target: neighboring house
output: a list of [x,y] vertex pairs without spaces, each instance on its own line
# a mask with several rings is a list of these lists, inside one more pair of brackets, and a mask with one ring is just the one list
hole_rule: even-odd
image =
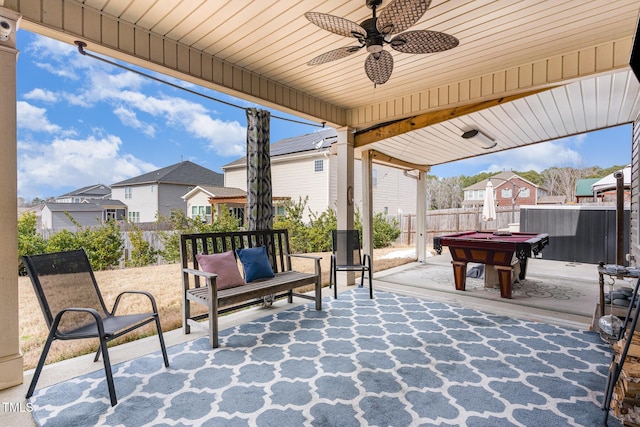
[[214,186],[206,186],[197,186],[182,197],[185,201],[187,206],[187,216],[193,219],[199,217],[208,223],[212,222],[213,218],[220,214],[219,210],[224,204],[235,217],[244,220],[244,214],[246,203],[246,192],[238,188],[233,188]]
[[[479,206],[483,204],[486,186],[490,179],[493,186],[497,206],[513,206],[528,205],[535,205],[540,197],[546,196],[546,191],[534,184],[511,171],[505,171],[463,189],[464,197],[463,206]],[[515,193],[515,200],[512,199]]]
[[113,198],[123,200],[128,207],[128,219],[132,222],[155,222],[158,214],[168,217],[173,209],[180,209],[187,214],[187,205],[182,196],[199,185],[223,186],[224,182],[223,175],[189,161],[185,161],[110,185]]
[[69,192],[60,196],[56,197],[55,201],[58,203],[80,203],[86,200],[93,199],[109,199],[111,195],[111,190],[108,186],[101,184],[96,184],[94,185],[86,186],[82,188]]
[[114,200],[90,199],[80,203],[67,203],[47,202],[42,207],[41,214],[41,227],[45,229],[59,230],[64,228],[75,229],[77,225],[68,217],[70,216],[79,224],[84,227],[100,225],[109,219],[124,220],[127,216],[127,206],[119,200]]
[[[274,199],[286,197],[295,202],[308,196],[307,210],[303,219],[309,220],[309,211],[320,214],[330,207],[335,209],[337,197],[337,156],[332,155],[331,145],[337,141],[337,132],[331,128],[314,133],[280,140],[270,145],[272,185],[272,192]],[[402,170],[374,163],[372,170],[373,206],[374,214],[380,212],[395,215],[399,213],[412,214],[416,213],[416,180],[405,175]],[[246,190],[247,186],[246,165],[246,158],[243,157],[222,167],[224,173],[225,187],[234,187]],[[354,169],[354,204],[362,210],[362,181],[361,162],[356,159]]]
[[[617,180],[614,175],[616,173],[612,173],[600,179],[591,185],[592,193],[598,202],[616,202]],[[631,166],[627,166],[622,170],[623,176],[623,190],[625,202],[630,204],[631,192]]]
[[576,183],[576,203],[581,204],[598,202],[592,189],[593,184],[600,180],[600,178],[587,178],[583,179],[578,179]]

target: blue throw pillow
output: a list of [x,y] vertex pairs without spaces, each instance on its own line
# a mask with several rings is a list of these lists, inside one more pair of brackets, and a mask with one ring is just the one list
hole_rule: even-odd
[[265,246],[259,246],[259,247],[239,249],[235,251],[243,266],[245,278],[244,278],[247,283],[260,279],[271,278],[275,276],[268,259]]

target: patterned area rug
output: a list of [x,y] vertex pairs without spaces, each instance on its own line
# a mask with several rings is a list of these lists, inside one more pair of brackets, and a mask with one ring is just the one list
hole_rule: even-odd
[[[515,282],[512,286],[512,299],[501,298],[499,286],[493,287],[485,287],[483,278],[466,277],[466,294],[474,297],[495,300],[516,305],[547,309],[549,308],[566,313],[592,317],[598,298],[598,289],[596,280],[592,283],[581,283],[557,277],[536,276],[535,271],[529,271],[526,279]],[[462,292],[455,289],[452,265],[445,265],[424,263],[395,273],[382,276],[376,276],[376,280],[435,290],[443,292],[458,293]]]
[[[192,425],[219,426],[464,426],[599,426],[605,414],[601,409],[611,352],[595,333],[493,315],[461,307],[378,291],[371,301],[367,289],[356,289],[340,294],[338,300],[325,300],[325,311],[317,312],[309,305],[299,306],[222,332],[220,349],[209,349],[206,337],[169,348],[170,368],[164,368],[159,352],[114,366],[114,375],[119,404],[111,408],[102,370],[36,391],[31,400],[37,424],[51,426],[121,426]],[[611,415],[610,425],[621,425]]]

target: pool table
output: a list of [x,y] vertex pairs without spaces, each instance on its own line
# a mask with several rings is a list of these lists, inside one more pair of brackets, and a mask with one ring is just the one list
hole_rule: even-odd
[[548,234],[521,232],[479,231],[464,232],[434,237],[433,245],[438,254],[442,254],[442,246],[448,246],[453,260],[454,279],[456,290],[465,290],[467,269],[467,262],[474,262],[494,266],[497,272],[502,298],[511,298],[512,278],[514,266],[519,265],[519,279],[525,279],[527,268],[527,259],[540,253],[549,242]]

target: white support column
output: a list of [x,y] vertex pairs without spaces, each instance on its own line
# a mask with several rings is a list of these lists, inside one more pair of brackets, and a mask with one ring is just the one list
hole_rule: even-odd
[[[347,127],[343,127],[336,130],[338,131],[336,147],[337,158],[337,229],[342,230],[352,230],[354,227],[354,136],[351,128]],[[351,272],[337,274],[337,279],[338,285],[353,285],[355,281],[355,273]]]
[[363,203],[362,214],[362,219],[363,231],[362,235],[363,245],[363,252],[371,257],[373,263],[373,205],[372,182],[372,160],[371,151],[366,150],[361,153],[362,179],[362,199]]
[[416,187],[417,192],[416,197],[416,254],[418,262],[424,262],[426,258],[426,227],[427,197],[426,172],[420,171],[418,174],[417,186]]
[[6,41],[0,32],[0,106],[0,177],[0,233],[2,240],[0,247],[0,317],[2,328],[0,335],[0,389],[4,389],[23,383],[23,358],[19,348],[18,298],[17,193],[17,154],[16,63],[18,55],[16,48],[16,32],[21,17],[13,11],[0,7],[0,24],[4,30],[10,25],[10,34]]

